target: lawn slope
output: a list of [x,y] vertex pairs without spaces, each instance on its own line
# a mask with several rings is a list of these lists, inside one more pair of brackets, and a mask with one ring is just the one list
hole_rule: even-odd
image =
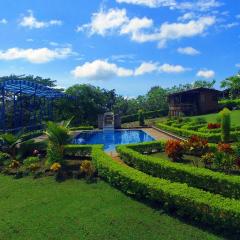
[[0,239],[15,239],[19,240],[24,239],[71,239],[92,240],[97,239],[105,240],[105,239],[154,240],[177,239],[175,240],[200,239],[221,239],[221,238],[180,221],[130,198],[102,181],[95,184],[86,184],[85,181],[75,180],[69,180],[62,183],[57,183],[51,178],[46,178],[34,180],[30,178],[15,180],[10,177],[0,175]]

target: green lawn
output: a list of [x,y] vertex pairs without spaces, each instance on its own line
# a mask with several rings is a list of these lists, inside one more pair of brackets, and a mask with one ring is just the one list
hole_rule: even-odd
[[[236,111],[231,111],[231,118],[232,124],[236,126],[240,126],[240,110],[234,110]],[[190,118],[195,118],[200,117],[204,118],[208,121],[207,122],[215,123],[218,115],[218,113],[213,113],[215,114],[210,114],[204,115],[194,116]],[[145,120],[145,123],[148,125],[154,125],[155,122],[163,122],[168,118],[166,117],[160,117],[162,118],[149,119]],[[122,124],[122,127],[128,128],[133,127],[138,127],[139,125],[138,121],[137,120],[136,122],[134,122]]]
[[[231,111],[231,120],[232,124],[236,126],[240,126],[240,110],[234,110],[236,111]],[[207,122],[216,122],[216,121],[218,114],[219,113],[214,113],[216,114],[210,114],[198,116],[194,116],[190,118],[194,118],[201,117],[205,118]]]
[[145,205],[126,196],[102,181],[92,184],[87,184],[82,180],[68,180],[62,183],[58,183],[52,178],[45,178],[34,180],[30,178],[26,178],[15,180],[10,177],[0,175],[0,238],[5,240],[12,239],[16,240],[25,239],[31,240],[44,239],[60,239],[83,240],[87,239],[91,240],[118,239],[140,240],[175,239],[179,240],[196,239],[224,239],[187,224],[164,213]]

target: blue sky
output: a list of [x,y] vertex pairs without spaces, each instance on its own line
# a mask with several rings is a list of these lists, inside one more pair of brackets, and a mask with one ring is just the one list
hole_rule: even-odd
[[77,83],[88,83],[109,89],[116,89],[117,93],[132,97],[145,93],[153,86],[171,87],[176,84],[190,83],[200,79],[208,80],[217,79],[217,88],[221,80],[236,73],[240,68],[240,4],[238,0],[233,1],[221,0],[107,0],[100,1],[94,0],[75,0],[67,1],[53,0],[49,1],[45,0],[23,1],[5,0],[0,2],[0,75],[19,74],[31,74],[56,79],[59,86],[68,87]]

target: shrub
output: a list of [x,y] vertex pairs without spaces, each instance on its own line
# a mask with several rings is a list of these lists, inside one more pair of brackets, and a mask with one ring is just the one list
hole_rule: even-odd
[[172,159],[174,162],[179,161],[183,160],[182,159],[182,158],[184,151],[183,143],[181,141],[175,140],[168,140],[165,146],[165,151],[168,157]]
[[54,143],[49,143],[47,149],[47,161],[46,163],[51,165],[52,164],[56,162],[62,163],[64,162],[63,153],[62,155],[62,150],[58,148],[60,147],[53,144]]
[[84,177],[88,180],[92,179],[94,175],[95,171],[95,169],[91,161],[87,160],[86,160],[82,161],[82,162],[80,166],[80,172],[86,176]]
[[201,160],[204,164],[205,167],[211,167],[214,162],[215,157],[214,153],[208,152],[201,156]]
[[228,197],[240,198],[240,176],[230,176],[223,173],[215,172],[208,169],[202,168],[197,168],[193,166],[180,163],[176,163],[160,158],[143,155],[135,151],[126,145],[121,145],[117,146],[117,150],[120,155],[121,159],[129,165],[133,166],[137,169],[153,176],[167,179],[171,181],[175,181],[179,182],[186,183],[190,186],[199,188]]
[[208,141],[197,136],[192,136],[184,143],[184,147],[187,152],[196,156],[200,156],[204,154],[205,154],[208,149]]
[[225,143],[230,141],[230,135],[231,125],[230,110],[226,108],[225,108],[220,112],[221,118],[221,124],[222,128],[221,137],[222,141],[225,142]]
[[[81,157],[89,157],[91,155],[92,149],[92,145],[83,145],[73,144],[69,144],[64,146],[64,156],[70,157],[74,156]],[[96,146],[100,146],[102,145],[98,145]]]
[[31,166],[29,165],[33,164],[39,163],[40,160],[39,157],[30,157],[26,158],[23,162],[23,165],[26,167]]
[[9,165],[9,168],[12,169],[16,169],[20,167],[20,162],[16,160],[12,160]]
[[89,130],[94,130],[94,127],[92,126],[74,126],[76,127],[71,127],[70,130],[73,131]]
[[221,143],[219,143],[217,148],[219,152],[230,154],[234,152],[233,151],[231,144]]
[[6,153],[2,152],[0,152],[0,166],[4,165],[5,161],[11,160],[10,159],[10,155]]
[[126,193],[142,199],[143,198],[163,204],[166,210],[173,211],[178,215],[185,218],[210,225],[211,227],[219,229],[227,229],[233,232],[239,232],[240,218],[240,208],[239,201],[223,197],[219,195],[212,194],[196,188],[190,187],[186,184],[177,183],[173,183],[167,180],[153,177],[134,169],[114,161],[100,149],[93,148],[92,157],[93,162],[100,176],[114,186]]
[[[158,110],[154,111],[144,112],[144,115],[145,119],[149,119],[165,116],[167,116],[168,112],[168,110]],[[131,122],[138,121],[138,114],[133,114],[131,115],[126,115],[121,117],[121,122],[123,123],[127,123]]]
[[61,164],[57,162],[56,162],[52,164],[50,168],[51,171],[58,172],[61,168]]
[[143,110],[139,110],[138,113],[138,118],[139,124],[140,126],[144,126],[145,125],[145,121],[144,117]]
[[208,123],[208,124],[207,128],[210,129],[217,129],[221,128],[221,124],[219,123]]

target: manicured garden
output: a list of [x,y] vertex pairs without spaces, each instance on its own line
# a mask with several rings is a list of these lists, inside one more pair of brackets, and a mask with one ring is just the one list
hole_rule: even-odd
[[[103,145],[80,145],[72,144],[72,130],[93,129],[89,126],[81,126],[74,129],[70,127],[71,120],[60,123],[48,122],[44,131],[33,133],[28,136],[5,134],[1,135],[2,149],[0,156],[0,169],[2,174],[10,176],[1,176],[2,180],[1,187],[3,205],[8,206],[2,210],[0,226],[4,229],[0,234],[4,237],[9,234],[13,238],[18,235],[20,239],[25,239],[34,233],[34,239],[48,238],[53,239],[73,237],[80,234],[85,239],[110,239],[140,239],[197,239],[201,237],[208,239],[222,237],[235,238],[239,235],[240,215],[240,147],[238,143],[231,144],[233,136],[237,137],[240,130],[237,126],[231,126],[231,118],[229,110],[225,109],[220,113],[220,121],[208,123],[203,118],[189,119],[182,118],[170,119],[156,126],[165,126],[169,129],[176,129],[177,133],[182,132],[187,133],[188,139],[184,141],[172,140],[166,141],[155,141],[148,143],[120,145],[116,148],[120,158],[118,162],[103,151]],[[37,142],[29,138],[40,134],[44,133],[48,139],[41,142]],[[144,115],[139,111],[139,121],[144,125]],[[28,227],[27,222],[34,222],[36,227]],[[181,234],[176,231],[175,225],[180,227]],[[190,157],[190,163],[186,163],[186,155]],[[14,218],[10,228],[10,218]],[[107,181],[112,187],[101,181]],[[16,210],[8,210],[14,206]],[[52,219],[50,223],[45,219]],[[214,233],[208,233],[211,229]],[[197,225],[200,229],[193,227]]]

